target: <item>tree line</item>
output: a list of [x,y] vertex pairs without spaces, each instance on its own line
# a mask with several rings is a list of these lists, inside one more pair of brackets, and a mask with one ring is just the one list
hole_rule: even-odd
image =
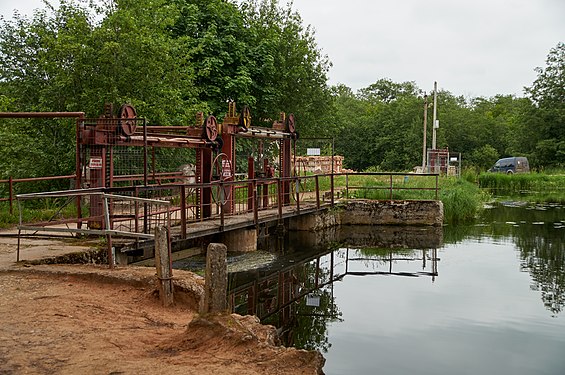
[[[63,0],[58,7],[47,6],[28,17],[16,14],[11,20],[0,20],[0,111],[83,111],[90,117],[99,116],[105,102],[131,103],[150,124],[169,125],[191,125],[198,110],[222,118],[229,100],[251,106],[255,124],[267,123],[282,111],[295,113],[301,137],[335,137],[337,153],[345,156],[345,166],[357,170],[409,170],[422,162],[423,91],[412,82],[396,83],[384,78],[356,92],[344,85],[329,87],[327,75],[332,63],[318,46],[312,28],[305,25],[291,3],[281,6],[277,0],[246,0],[235,2],[220,0],[109,0],[98,2]],[[484,169],[502,155],[526,155],[536,167],[565,167],[565,84],[565,45],[561,43],[549,52],[546,67],[538,69],[538,77],[525,92],[525,97],[503,96],[470,99],[456,96],[447,91],[440,92],[438,110],[441,128],[438,134],[438,146],[462,153],[466,165]],[[74,172],[74,136],[72,128],[39,120],[0,122],[0,178],[66,174]]]

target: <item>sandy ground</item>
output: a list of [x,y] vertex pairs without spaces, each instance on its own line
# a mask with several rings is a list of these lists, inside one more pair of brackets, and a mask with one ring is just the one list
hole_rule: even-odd
[[[22,262],[15,264],[15,246],[12,238],[0,237],[0,374],[251,374],[319,374],[324,362],[321,354],[277,346],[275,327],[261,326],[255,318],[228,314],[202,317],[196,313],[203,286],[203,279],[189,272],[175,272],[176,305],[170,308],[162,307],[156,289],[154,268],[127,267],[110,270],[106,267],[90,265],[29,265]],[[21,255],[23,259],[39,258],[77,250],[81,246],[73,242],[42,240],[37,242],[27,239]]]

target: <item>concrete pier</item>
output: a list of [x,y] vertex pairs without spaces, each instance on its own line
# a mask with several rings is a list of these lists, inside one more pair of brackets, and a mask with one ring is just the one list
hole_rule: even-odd
[[227,293],[227,246],[220,243],[210,243],[207,249],[205,280],[205,287],[204,300],[201,306],[200,314],[214,313],[218,313],[227,311],[227,301],[226,297]]

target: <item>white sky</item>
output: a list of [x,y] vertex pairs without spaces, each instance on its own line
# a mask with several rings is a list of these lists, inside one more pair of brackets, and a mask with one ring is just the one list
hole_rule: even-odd
[[[543,67],[549,50],[565,40],[565,0],[328,0],[294,0],[294,8],[299,11],[305,23],[315,28],[318,45],[334,64],[329,74],[330,84],[342,83],[356,90],[367,86],[382,78],[388,78],[396,82],[415,81],[420,88],[430,91],[437,80],[438,86],[456,95],[475,96],[492,96],[498,94],[512,94],[523,96],[523,86],[529,86],[536,78],[535,67]],[[34,8],[43,7],[41,0],[0,0],[0,14],[9,18],[15,8],[22,14],[30,14]]]

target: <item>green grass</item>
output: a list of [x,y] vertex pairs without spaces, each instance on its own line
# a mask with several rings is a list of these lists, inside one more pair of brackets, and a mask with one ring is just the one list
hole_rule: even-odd
[[[27,207],[22,210],[22,222],[27,223],[51,220],[53,218],[68,218],[77,216],[76,206],[73,203],[62,208],[50,202],[41,206],[35,205],[31,207]],[[9,204],[3,201],[0,205],[0,228],[9,228],[19,223],[19,212],[17,202],[14,205],[12,215],[9,211]]]
[[553,175],[544,173],[538,173],[518,174],[510,175],[494,173],[483,173],[478,176],[478,183],[480,187],[489,191],[495,195],[504,195],[509,196],[520,195],[527,200],[561,202],[565,201],[565,174],[557,174]]
[[477,185],[463,179],[449,178],[442,178],[442,182],[440,198],[444,205],[444,223],[455,224],[469,222],[473,220],[477,217],[484,205],[484,203],[490,199],[490,195],[486,192],[481,190]]

